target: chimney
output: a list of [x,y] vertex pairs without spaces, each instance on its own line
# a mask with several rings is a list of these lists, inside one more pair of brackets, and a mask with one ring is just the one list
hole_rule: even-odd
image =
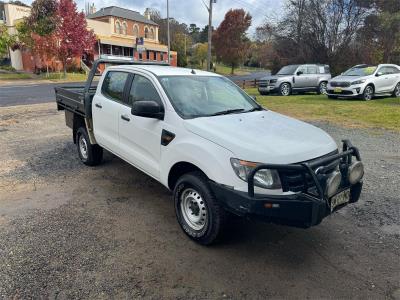
[[151,19],[150,10],[150,8],[146,8],[146,9],[144,13],[144,17],[149,20]]

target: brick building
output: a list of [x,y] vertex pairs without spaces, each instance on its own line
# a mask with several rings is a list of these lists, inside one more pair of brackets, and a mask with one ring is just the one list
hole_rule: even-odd
[[[99,57],[104,58],[109,58],[130,59],[148,61],[168,61],[168,49],[166,45],[160,44],[158,37],[159,26],[151,20],[147,9],[144,15],[134,11],[114,6],[103,8],[87,16],[88,28],[93,29],[98,39],[95,51],[94,59]],[[177,55],[175,51],[171,51],[171,64],[176,66],[177,60]],[[143,42],[141,46],[137,44],[137,39]]]
[[[147,9],[143,16],[138,12],[114,6],[102,8],[98,11],[87,15],[87,24],[88,28],[93,30],[97,38],[97,42],[94,48],[95,52],[94,55],[85,55],[85,62],[90,65],[91,60],[102,58],[147,61],[168,61],[168,49],[166,45],[160,44],[158,37],[159,26],[151,20]],[[15,34],[16,30],[15,25],[30,14],[30,7],[26,7],[13,4],[4,3],[0,1],[0,22],[7,26],[10,34]],[[28,49],[14,51],[9,48],[9,54],[10,64],[17,70],[33,71],[37,68],[44,67],[38,58],[34,57]],[[62,63],[54,59],[51,62],[51,69],[58,70],[62,70]],[[170,51],[171,57],[170,62],[172,66],[177,66],[177,53],[174,51]],[[79,65],[81,57],[73,58],[75,64]],[[141,41],[140,45],[137,45],[137,37]]]

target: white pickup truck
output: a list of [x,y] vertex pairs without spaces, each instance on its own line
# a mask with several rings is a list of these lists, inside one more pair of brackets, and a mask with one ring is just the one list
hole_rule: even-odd
[[358,201],[362,188],[364,169],[358,150],[347,140],[343,141],[341,152],[332,138],[319,128],[263,108],[251,97],[229,80],[219,75],[202,71],[168,66],[120,62],[111,62],[120,65],[107,67],[101,76],[97,88],[91,84],[101,63],[110,65],[111,61],[100,60],[95,63],[85,87],[70,87],[56,88],[56,99],[59,110],[65,110],[66,124],[73,129],[73,140],[76,144],[79,156],[83,163],[90,166],[100,164],[104,148],[155,179],[172,191],[177,219],[184,232],[195,241],[204,245],[212,243],[222,231],[229,213],[247,217],[252,217],[275,223],[306,228],[320,223],[324,217],[349,203]]

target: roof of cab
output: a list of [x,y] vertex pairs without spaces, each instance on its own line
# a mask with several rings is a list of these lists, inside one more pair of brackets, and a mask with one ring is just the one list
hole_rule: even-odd
[[140,70],[147,71],[157,76],[171,76],[188,75],[211,76],[220,76],[220,75],[213,73],[200,70],[196,69],[167,66],[146,64],[142,65],[128,65],[112,66],[107,69],[111,69],[109,70],[116,69],[124,69],[129,71]]

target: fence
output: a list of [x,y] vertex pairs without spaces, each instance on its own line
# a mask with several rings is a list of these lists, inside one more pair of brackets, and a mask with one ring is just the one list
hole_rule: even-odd
[[242,89],[249,88],[257,88],[259,86],[260,82],[265,82],[265,80],[254,79],[252,80],[234,80],[234,83],[241,87]]

